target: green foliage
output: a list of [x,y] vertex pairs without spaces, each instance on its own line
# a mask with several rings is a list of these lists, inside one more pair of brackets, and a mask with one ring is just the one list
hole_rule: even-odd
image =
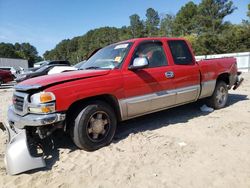
[[177,13],[176,18],[174,23],[175,33],[177,35],[189,35],[196,32],[197,28],[196,23],[197,25],[197,19],[198,9],[197,5],[192,2],[188,2],[185,6],[181,7],[180,11]]
[[0,43],[0,57],[5,58],[19,58],[28,60],[29,64],[29,66],[32,66],[33,64],[34,63],[42,60],[43,59],[39,56],[37,51],[36,48],[28,43],[24,43],[18,44],[20,43],[15,43],[14,45],[9,43]]
[[137,38],[145,36],[144,35],[144,28],[143,21],[141,21],[139,15],[135,14],[134,14],[129,17],[130,19],[130,28],[132,35],[133,38]]
[[101,48],[112,43],[118,42],[122,40],[125,40],[132,37],[130,33],[130,31],[127,27],[123,27],[119,29],[118,28],[110,27],[105,27],[97,29],[91,30],[81,37],[76,37],[70,40],[69,39],[61,41],[54,49],[50,51],[46,51],[44,54],[44,58],[48,60],[68,60],[73,64],[88,58],[89,55],[95,50],[99,48]]
[[19,58],[19,57],[15,49],[15,46],[9,43],[0,43],[0,57],[5,58]]
[[224,53],[228,52],[241,52],[246,51],[246,52],[250,50],[250,24],[246,23],[243,23],[239,25],[230,25],[228,29],[223,31],[224,32],[220,35],[221,37],[220,42],[221,46],[220,46]]
[[228,15],[232,14],[236,8],[236,7],[233,6],[233,2],[228,0],[202,0],[198,7],[198,15],[196,19],[197,19],[198,26],[202,32],[211,32],[214,34],[215,34],[221,31],[223,26],[223,19]]
[[158,32],[158,28],[160,21],[159,15],[157,11],[156,12],[153,8],[149,8],[148,10],[147,8],[146,15],[146,23],[145,21],[146,32],[147,36],[157,36]]
[[248,5],[248,10],[247,15],[250,19],[250,2]]
[[[196,55],[208,54],[225,53],[245,51],[250,51],[250,34],[249,21],[245,21],[241,24],[235,25],[224,21],[224,18],[232,13],[236,9],[233,5],[232,1],[228,0],[202,0],[200,4],[196,4],[190,1],[179,10],[176,15],[165,14],[160,18],[158,12],[151,8],[147,9],[145,21],[140,19],[139,15],[134,14],[129,17],[130,21],[130,26],[123,26],[122,28],[106,27],[91,30],[82,36],[61,41],[53,50],[44,52],[45,59],[56,60],[54,59],[68,60],[73,64],[85,59],[97,48],[101,48],[109,44],[132,38],[155,36],[180,37],[184,37],[191,42]],[[250,5],[248,5],[248,13],[248,17],[250,13]],[[10,53],[6,46],[6,53]]]
[[170,37],[174,36],[174,28],[175,16],[169,14],[165,14],[167,15],[164,15],[162,19],[161,19],[159,32],[159,36],[166,36]]

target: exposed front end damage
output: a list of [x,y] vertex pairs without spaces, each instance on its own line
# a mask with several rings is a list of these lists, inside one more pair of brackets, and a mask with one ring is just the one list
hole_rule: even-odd
[[33,169],[42,168],[46,166],[45,161],[42,156],[38,157],[31,156],[31,152],[29,142],[27,137],[27,133],[26,129],[21,129],[15,128],[11,126],[7,123],[4,124],[8,134],[8,141],[6,149],[5,158],[5,162],[7,173],[11,175],[15,175],[23,172],[28,171]]
[[63,128],[65,117],[65,113],[56,111],[55,106],[56,100],[54,94],[49,92],[36,92],[30,93],[23,91],[16,90],[13,95],[13,105],[10,106],[8,110],[8,121],[4,125],[6,130],[8,134],[8,141],[5,154],[5,163],[8,174],[13,175],[28,171],[34,169],[41,168],[46,166],[45,159],[44,161],[45,156],[42,147],[42,140],[52,134],[55,130]]

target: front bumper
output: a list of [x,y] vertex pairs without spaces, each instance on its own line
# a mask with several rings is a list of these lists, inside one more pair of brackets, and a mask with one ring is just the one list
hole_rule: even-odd
[[24,116],[21,116],[15,113],[14,108],[13,106],[10,106],[8,112],[8,120],[11,125],[19,129],[22,129],[27,126],[32,126],[34,127],[48,125],[64,121],[66,116],[65,115],[64,113],[60,113],[44,114],[28,114]]
[[46,167],[46,165],[44,160],[43,157],[33,157],[30,153],[29,146],[27,138],[27,134],[25,129],[18,129],[10,126],[9,124],[5,123],[4,125],[7,131],[8,135],[8,143],[6,148],[5,157],[5,163],[6,169],[8,174],[13,175],[15,175],[29,170]]
[[6,148],[5,157],[5,163],[8,174],[13,175],[17,174],[34,169],[45,167],[46,165],[43,157],[36,157],[32,156],[30,148],[31,146],[35,146],[35,141],[31,142],[30,137],[27,136],[27,132],[25,127],[30,126],[34,127],[38,126],[51,125],[55,123],[62,122],[65,120],[65,114],[61,113],[56,113],[43,115],[33,114],[28,114],[24,116],[21,116],[15,113],[12,105],[8,111],[8,123],[4,124],[8,134],[8,143]]

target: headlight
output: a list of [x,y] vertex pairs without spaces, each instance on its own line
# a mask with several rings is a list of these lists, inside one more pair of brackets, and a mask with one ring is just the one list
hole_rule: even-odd
[[51,92],[40,92],[42,93],[37,93],[32,95],[31,98],[31,103],[36,104],[41,104],[50,102],[55,101],[55,95]]
[[44,114],[51,113],[55,112],[55,104],[53,103],[51,104],[47,104],[36,106],[30,106],[29,108],[29,112],[39,114]]
[[29,106],[29,112],[34,113],[42,114],[51,113],[55,112],[55,100],[56,98],[54,94],[50,92],[40,92],[42,93],[37,93],[32,95],[31,98],[31,102]]

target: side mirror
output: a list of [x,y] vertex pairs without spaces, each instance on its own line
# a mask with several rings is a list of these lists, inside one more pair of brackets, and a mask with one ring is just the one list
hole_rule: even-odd
[[129,65],[129,70],[133,70],[142,69],[148,66],[149,64],[148,59],[144,57],[137,57],[139,58],[135,58],[132,65],[130,67]]

